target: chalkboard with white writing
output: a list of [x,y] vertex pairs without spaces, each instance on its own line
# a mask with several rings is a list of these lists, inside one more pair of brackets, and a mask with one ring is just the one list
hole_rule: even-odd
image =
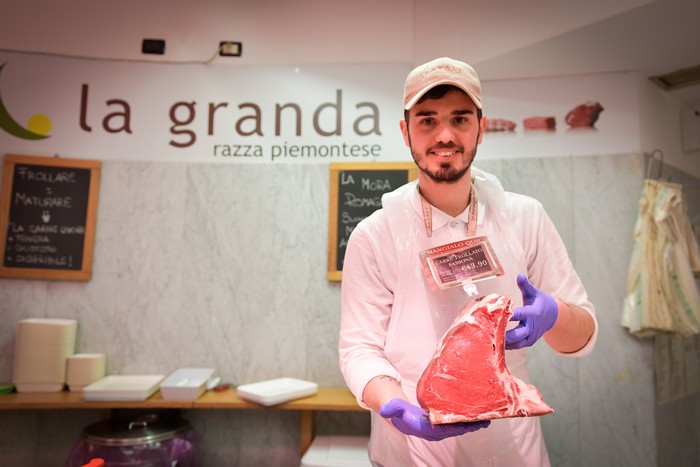
[[0,277],[12,277],[46,279],[90,280],[97,200],[101,162],[97,161],[31,156],[6,155],[3,162],[2,201],[2,210],[0,214],[3,259],[0,268]]
[[338,281],[342,280],[342,268],[347,242],[351,233],[359,222],[381,207],[381,198],[384,193],[390,192],[416,178],[418,172],[414,163],[388,163],[336,163],[330,164],[330,200],[329,219],[328,272],[327,276],[329,280]]

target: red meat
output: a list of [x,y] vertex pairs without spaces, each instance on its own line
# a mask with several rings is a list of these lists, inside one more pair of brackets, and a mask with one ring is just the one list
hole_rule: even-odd
[[567,124],[573,128],[589,127],[593,127],[603,109],[599,102],[590,101],[576,107],[567,113],[565,120]]
[[502,132],[506,131],[510,132],[514,131],[516,127],[516,123],[506,119],[498,118],[487,119],[487,125],[486,132]]
[[544,117],[532,116],[534,117],[529,117],[523,120],[523,125],[525,130],[554,130],[556,127],[556,121],[555,117],[550,116]]
[[466,306],[443,337],[436,352],[420,378],[417,388],[418,402],[428,414],[432,424],[438,424],[525,416],[542,415],[553,412],[552,408],[544,402],[538,389],[513,376],[505,364],[505,333],[508,322],[512,314],[510,297],[505,295],[489,294]]

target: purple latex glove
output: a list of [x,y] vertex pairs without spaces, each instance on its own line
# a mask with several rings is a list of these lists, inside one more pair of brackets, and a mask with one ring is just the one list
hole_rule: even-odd
[[431,441],[439,441],[443,439],[475,431],[489,426],[490,421],[465,422],[452,423],[450,424],[431,425],[429,418],[421,408],[412,404],[405,400],[398,398],[394,398],[382,406],[379,413],[382,417],[391,419],[392,424],[400,431],[405,434],[422,438]]
[[547,331],[556,323],[558,315],[558,304],[552,296],[544,293],[531,284],[525,275],[519,274],[517,278],[517,283],[522,293],[524,306],[514,309],[511,321],[521,321],[518,326],[505,332],[505,349],[518,349],[532,345]]

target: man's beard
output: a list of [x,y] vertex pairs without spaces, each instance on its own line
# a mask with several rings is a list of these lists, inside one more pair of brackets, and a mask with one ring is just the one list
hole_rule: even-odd
[[[412,149],[411,150],[412,155],[419,169],[435,182],[442,183],[453,183],[462,179],[469,170],[477,152],[477,147],[475,146],[465,167],[461,169],[456,169],[449,163],[441,164],[439,169],[431,172],[428,167],[421,164],[416,156],[416,152]],[[427,153],[430,151],[426,151],[426,154],[420,160],[424,161],[428,159]],[[441,145],[440,149],[450,149],[455,147],[453,146],[445,147]]]

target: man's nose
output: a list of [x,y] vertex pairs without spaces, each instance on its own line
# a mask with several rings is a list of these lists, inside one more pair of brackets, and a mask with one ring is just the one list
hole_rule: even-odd
[[437,142],[444,143],[449,143],[454,142],[454,138],[455,134],[452,128],[448,125],[441,125],[438,129],[436,136]]

